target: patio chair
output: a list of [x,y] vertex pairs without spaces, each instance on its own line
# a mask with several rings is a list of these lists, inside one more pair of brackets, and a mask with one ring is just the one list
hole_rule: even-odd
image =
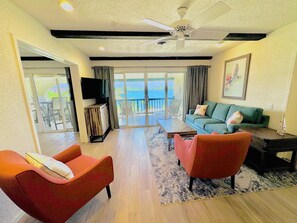
[[179,115],[179,110],[181,102],[181,99],[173,99],[170,104],[169,107],[168,111],[169,113],[169,117],[172,118],[177,118]]
[[[65,120],[66,122],[70,122],[71,121],[71,117],[70,110],[68,106],[67,99],[67,97],[53,97],[52,100],[52,108],[51,115],[55,125],[57,131],[58,127],[56,127],[60,124],[63,124],[62,119],[62,111],[64,112],[65,116]],[[61,101],[61,106],[60,103],[60,99]]]
[[[172,100],[168,108],[168,112],[167,119],[176,118],[179,116],[179,110],[181,102],[181,99],[172,99]],[[156,119],[158,120],[163,119],[165,119],[166,115],[165,117],[165,110],[160,110],[156,112],[153,113],[156,115]]]

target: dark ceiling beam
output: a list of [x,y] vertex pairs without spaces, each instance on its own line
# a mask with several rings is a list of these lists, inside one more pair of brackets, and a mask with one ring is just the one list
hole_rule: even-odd
[[255,41],[260,40],[266,37],[266,34],[260,33],[230,33],[223,39],[226,41],[230,40],[231,41]]
[[125,39],[130,38],[137,39],[163,37],[171,35],[167,32],[145,32],[115,31],[95,31],[75,30],[51,30],[52,37],[53,36],[57,38],[66,38],[87,39]]
[[[167,32],[147,32],[125,31],[98,31],[76,30],[50,30],[53,37],[60,38],[85,39],[141,39],[152,39],[164,37],[171,35]],[[229,41],[253,41],[262,39],[266,37],[266,34],[262,33],[229,33],[224,40]],[[190,38],[185,38],[190,40],[194,40],[196,39]]]
[[21,56],[21,61],[52,61],[53,59],[41,56]]
[[90,57],[90,60],[93,61],[112,61],[117,60],[115,61],[122,60],[211,60],[212,58],[212,56],[168,56],[164,57],[152,56],[150,57]]

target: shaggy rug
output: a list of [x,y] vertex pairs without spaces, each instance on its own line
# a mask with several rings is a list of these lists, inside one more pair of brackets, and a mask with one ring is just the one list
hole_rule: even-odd
[[157,128],[147,128],[145,131],[145,136],[153,170],[155,175],[157,187],[160,197],[161,204],[167,204],[202,199],[206,199],[250,192],[254,192],[288,187],[297,185],[297,172],[291,173],[287,171],[277,172],[270,172],[266,173],[262,176],[258,175],[254,170],[244,165],[240,169],[236,176],[235,184],[235,190],[232,190],[230,184],[231,178],[217,179],[210,180],[194,179],[192,192],[188,191],[189,178],[183,167],[177,165],[177,158],[174,149],[170,151],[167,150],[167,139],[164,133],[159,134]]

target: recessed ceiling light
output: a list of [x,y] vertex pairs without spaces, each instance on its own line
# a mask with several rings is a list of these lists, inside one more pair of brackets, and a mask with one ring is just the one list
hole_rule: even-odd
[[105,47],[101,46],[97,48],[101,51],[105,51]]
[[61,8],[66,11],[72,11],[74,9],[72,5],[66,0],[60,0],[59,5],[60,3]]

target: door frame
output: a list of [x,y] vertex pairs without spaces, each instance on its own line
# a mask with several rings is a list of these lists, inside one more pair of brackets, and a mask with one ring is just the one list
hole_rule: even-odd
[[[58,77],[61,73],[65,73],[65,76],[67,83],[69,86],[69,93],[71,98],[71,96],[70,85],[69,84],[66,71],[65,68],[24,68],[24,71],[25,75],[29,77],[31,85],[31,88],[34,99],[33,98],[34,103],[38,116],[38,124],[41,130],[42,131],[37,133],[55,133],[68,132],[71,130],[67,130],[66,124],[66,120],[64,111],[62,111],[62,123],[63,127],[62,129],[54,130],[49,129],[49,130],[46,129],[44,123],[43,118],[40,107],[38,96],[36,83],[34,77],[35,76],[39,75],[41,78],[43,74],[45,78],[46,77],[53,77],[55,80],[56,85],[58,90],[58,94],[60,107],[62,107],[61,94]],[[34,73],[39,73],[37,74]]]

